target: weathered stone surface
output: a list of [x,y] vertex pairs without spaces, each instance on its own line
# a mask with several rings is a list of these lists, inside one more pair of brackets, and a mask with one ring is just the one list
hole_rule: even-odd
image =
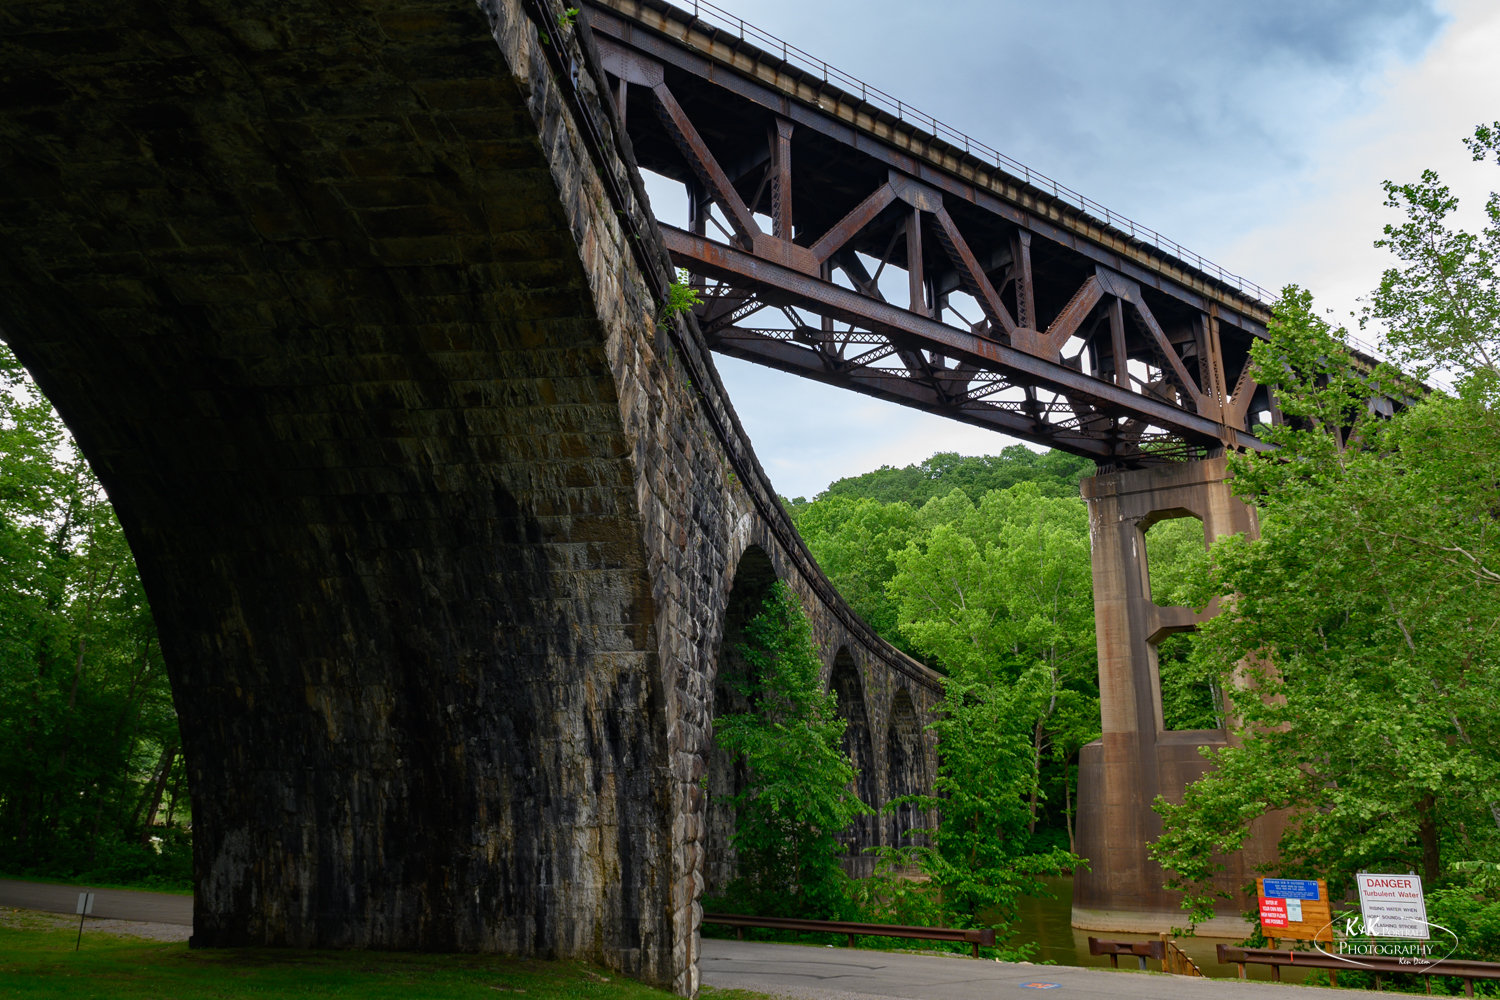
[[[723,627],[738,567],[755,550],[804,598],[831,671],[859,679],[877,768],[897,735],[902,775],[873,777],[880,800],[934,767],[932,739],[911,724],[929,718],[937,693],[930,674],[883,645],[837,601],[788,524],[737,424],[707,355],[689,331],[660,328],[649,271],[666,265],[577,31],[558,40],[581,73],[558,75],[519,3],[144,2],[13,5],[0,12],[0,330],[63,413],[115,501],[154,603],[182,723],[195,809],[196,943],[480,950],[587,958],[693,994],[707,824],[702,789]],[[596,156],[580,113],[606,138],[605,159]]]

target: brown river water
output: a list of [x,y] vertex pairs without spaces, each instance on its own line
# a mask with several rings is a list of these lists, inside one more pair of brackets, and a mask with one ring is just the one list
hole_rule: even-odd
[[[1020,903],[1018,933],[1009,941],[1012,946],[1027,942],[1037,943],[1038,951],[1032,960],[1070,966],[1110,966],[1109,957],[1089,955],[1088,938],[1092,936],[1107,940],[1151,940],[1151,935],[1074,929],[1071,925],[1072,878],[1068,877],[1046,879],[1054,898],[1026,897]],[[1237,944],[1240,939],[1197,937],[1179,937],[1175,941],[1199,967],[1205,976],[1216,978],[1236,978],[1237,972],[1235,965],[1217,963],[1216,944]],[[1271,979],[1269,966],[1247,966],[1249,979]],[[1303,976],[1299,970],[1283,969],[1283,980],[1289,982],[1300,982]],[[1121,968],[1134,963],[1134,958],[1121,957]],[[1153,969],[1159,969],[1159,964],[1151,963]]]

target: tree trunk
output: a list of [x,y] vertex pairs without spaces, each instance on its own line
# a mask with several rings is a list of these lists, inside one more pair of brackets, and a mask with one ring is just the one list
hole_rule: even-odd
[[1431,792],[1422,797],[1418,804],[1419,824],[1419,832],[1422,848],[1422,861],[1424,885],[1429,889],[1437,883],[1440,872],[1440,860],[1438,830],[1435,812],[1435,798]]
[[1065,758],[1063,765],[1063,774],[1065,797],[1065,823],[1070,852],[1076,853],[1073,808],[1071,798],[1071,783],[1069,766]]
[[1029,798],[1030,821],[1028,827],[1028,833],[1034,835],[1037,823],[1038,799],[1038,792],[1040,781],[1041,759],[1042,724],[1039,719],[1035,727],[1033,737],[1033,776]]
[[154,778],[146,797],[142,798],[142,803],[150,802],[147,808],[144,822],[141,826],[140,840],[144,844],[149,842],[151,832],[164,797],[168,781],[175,759],[177,751],[176,745],[169,745],[163,748],[154,774]]
[[172,776],[171,795],[165,820],[165,826],[170,828],[173,824],[175,812],[180,799],[183,770],[174,766],[174,772]]

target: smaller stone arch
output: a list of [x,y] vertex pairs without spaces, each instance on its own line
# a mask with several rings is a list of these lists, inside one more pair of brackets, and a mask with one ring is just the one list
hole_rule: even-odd
[[[844,646],[836,652],[828,686],[835,697],[837,713],[846,723],[841,747],[855,769],[854,791],[861,801],[873,809],[879,806],[878,770],[861,673],[848,647]],[[869,874],[863,869],[873,867],[873,859],[863,855],[864,848],[879,845],[878,817],[871,814],[857,817],[851,827],[841,838],[849,853],[851,874]]]
[[[909,693],[903,686],[897,690],[892,700],[886,740],[886,771],[889,800],[920,793],[929,789],[926,772],[926,763],[920,722]],[[894,808],[887,817],[887,844],[901,846],[914,843],[910,831],[921,828],[925,822],[922,812],[915,805],[908,803]]]

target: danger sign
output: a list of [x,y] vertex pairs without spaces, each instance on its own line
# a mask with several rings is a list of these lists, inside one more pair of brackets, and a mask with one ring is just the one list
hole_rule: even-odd
[[1430,938],[1421,878],[1413,874],[1396,875],[1360,873],[1355,877],[1360,897],[1362,919],[1368,933],[1376,936],[1412,938],[1425,940]]

